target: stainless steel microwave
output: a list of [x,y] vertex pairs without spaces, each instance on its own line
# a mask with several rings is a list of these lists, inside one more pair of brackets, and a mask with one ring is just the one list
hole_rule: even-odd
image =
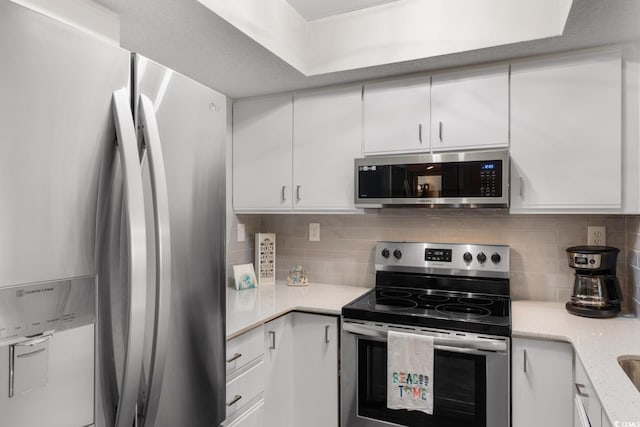
[[364,208],[394,205],[406,205],[436,207],[495,207],[504,208],[509,206],[509,151],[501,150],[371,157],[355,159],[355,206]]

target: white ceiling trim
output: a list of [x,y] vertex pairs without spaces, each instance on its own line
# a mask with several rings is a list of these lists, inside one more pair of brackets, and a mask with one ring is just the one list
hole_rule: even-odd
[[286,0],[197,0],[305,75],[310,76],[431,57],[562,35],[573,0],[401,0],[310,21],[306,21]]
[[310,0],[286,0],[305,20],[309,21],[356,10],[398,0]]

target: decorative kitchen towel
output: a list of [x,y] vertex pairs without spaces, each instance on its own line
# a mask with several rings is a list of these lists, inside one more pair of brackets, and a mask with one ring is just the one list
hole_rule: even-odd
[[432,337],[428,336],[389,331],[387,343],[387,408],[392,409],[403,409],[420,411],[433,415],[433,379],[434,341]]

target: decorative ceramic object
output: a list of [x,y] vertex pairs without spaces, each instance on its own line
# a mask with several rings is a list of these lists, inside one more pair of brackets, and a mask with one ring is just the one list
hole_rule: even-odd
[[276,270],[275,259],[276,258],[275,249],[276,237],[274,233],[256,233],[255,238],[255,263],[257,270],[258,283],[261,285],[275,283],[275,274]]
[[287,284],[290,286],[308,286],[308,278],[304,271],[303,267],[300,265],[295,265],[290,271],[290,273],[287,279]]
[[248,264],[234,265],[233,268],[234,273],[235,285],[237,290],[256,288],[257,284],[253,264]]

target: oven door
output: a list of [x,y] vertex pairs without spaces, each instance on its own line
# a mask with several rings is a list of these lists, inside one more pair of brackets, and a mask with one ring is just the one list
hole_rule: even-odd
[[[508,427],[510,420],[509,339],[505,337],[491,337],[474,334],[365,322],[344,320],[342,337],[341,419],[343,427],[379,426],[388,425],[436,427]],[[434,336],[435,341],[434,374],[434,407],[433,416],[416,411],[388,409],[386,401],[387,355],[386,337],[388,329]]]

